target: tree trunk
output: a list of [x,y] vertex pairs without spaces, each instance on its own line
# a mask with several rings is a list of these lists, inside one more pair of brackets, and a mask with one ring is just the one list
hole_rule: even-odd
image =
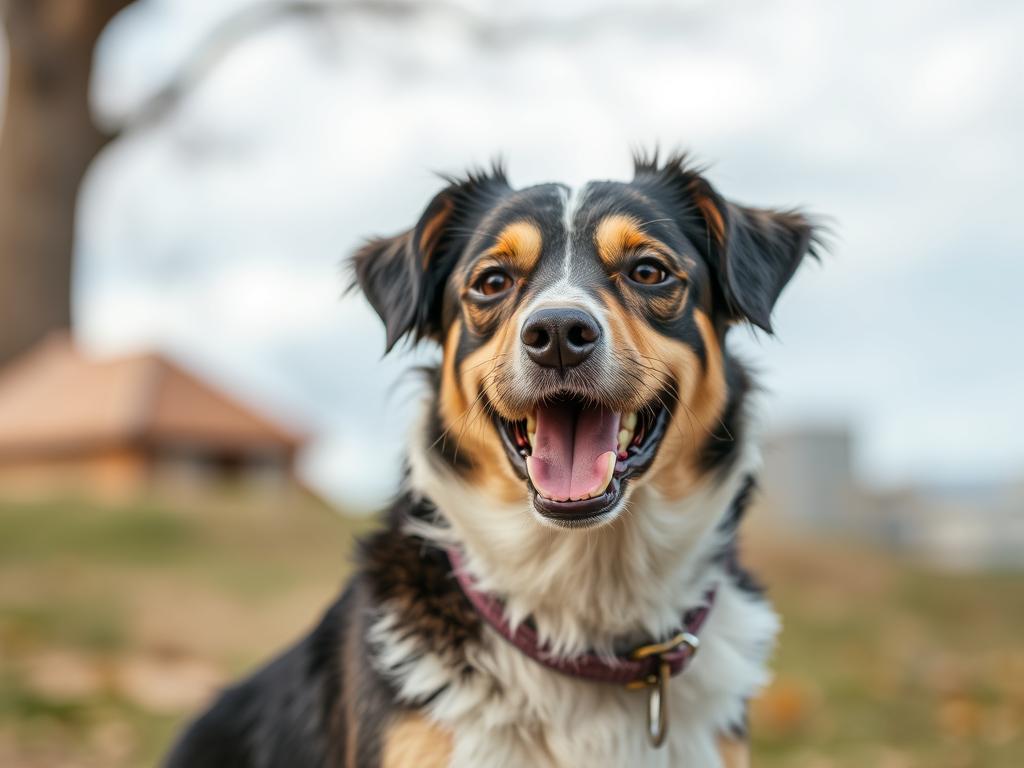
[[132,0],[7,0],[5,18],[9,52],[8,79],[3,127],[0,131],[0,365],[52,330],[71,327],[71,277],[77,195],[85,171],[106,140],[92,121],[88,99],[94,47],[104,26]]

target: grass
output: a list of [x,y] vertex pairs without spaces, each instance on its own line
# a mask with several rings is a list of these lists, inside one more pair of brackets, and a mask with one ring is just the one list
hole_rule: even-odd
[[[191,505],[153,503],[114,508],[66,500],[44,504],[0,504],[0,765],[21,768],[52,765],[114,768],[155,764],[184,719],[220,685],[250,668],[308,628],[342,583],[353,534],[362,527],[308,502],[272,511],[234,503]],[[775,658],[776,681],[752,706],[755,764],[771,768],[924,768],[1019,768],[1024,758],[1024,577],[1010,573],[963,575],[943,573],[841,543],[781,536],[754,530],[746,546],[786,624]]]
[[200,506],[151,503],[122,507],[109,507],[67,500],[42,504],[0,503],[0,766],[69,765],[116,767],[154,765],[188,711],[194,711],[215,689],[302,633],[335,593],[346,572],[346,555],[358,526],[308,501],[275,510],[222,501]]
[[1020,573],[958,574],[937,571],[835,543],[779,539],[751,544],[753,559],[772,584],[771,594],[784,618],[785,626],[775,660],[776,681],[753,706],[753,732],[758,766],[915,766],[1007,768],[1024,765],[1024,579]]

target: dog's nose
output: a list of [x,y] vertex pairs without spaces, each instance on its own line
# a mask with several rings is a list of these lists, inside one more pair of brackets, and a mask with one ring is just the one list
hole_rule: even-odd
[[529,316],[522,329],[521,339],[530,358],[540,366],[564,370],[579,365],[589,357],[601,336],[601,329],[595,318],[581,309],[561,308],[540,309]]

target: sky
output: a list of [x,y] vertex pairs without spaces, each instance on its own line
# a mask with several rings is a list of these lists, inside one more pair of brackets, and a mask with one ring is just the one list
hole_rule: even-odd
[[[441,183],[436,175],[505,157],[513,184],[629,177],[633,147],[687,148],[709,165],[708,177],[725,196],[748,204],[805,207],[829,223],[833,249],[820,263],[804,265],[777,305],[775,339],[737,327],[729,344],[761,372],[763,417],[768,431],[810,425],[847,425],[854,433],[857,472],[875,486],[983,483],[1024,476],[1024,374],[1018,297],[1024,280],[1024,181],[1023,4],[1012,2],[803,2],[480,2],[447,3],[409,18],[360,14],[287,20],[253,33],[233,47],[167,117],[128,132],[99,157],[82,189],[74,317],[85,345],[106,354],[156,345],[316,437],[302,464],[309,482],[343,503],[371,507],[390,495],[401,468],[402,446],[422,390],[408,367],[436,355],[430,348],[382,358],[384,339],[378,320],[359,295],[344,296],[343,258],[367,236],[394,233],[413,225]],[[179,70],[213,29],[252,0],[141,0],[114,21],[102,38],[93,79],[93,101],[99,119],[118,125]]]

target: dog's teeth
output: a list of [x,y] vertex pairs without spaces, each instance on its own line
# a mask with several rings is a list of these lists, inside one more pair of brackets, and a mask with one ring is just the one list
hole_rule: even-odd
[[630,429],[621,429],[618,434],[618,449],[620,453],[625,453],[633,437],[633,431]]
[[637,412],[630,412],[623,415],[621,425],[625,429],[631,433],[635,430],[637,423]]
[[527,439],[530,446],[533,447],[535,444],[536,433],[533,431],[527,431]]
[[613,477],[617,454],[613,451],[608,451],[599,458],[605,462],[604,474],[601,481],[590,490],[572,498],[571,500],[576,501],[584,500],[600,496],[605,492]]
[[604,493],[611,481],[613,476],[617,457],[615,452],[609,451],[602,455],[606,462],[606,466],[603,480],[599,487],[590,496],[597,496]]
[[526,428],[528,433],[532,434],[536,432],[536,421],[535,414],[531,412],[527,417],[526,422]]

